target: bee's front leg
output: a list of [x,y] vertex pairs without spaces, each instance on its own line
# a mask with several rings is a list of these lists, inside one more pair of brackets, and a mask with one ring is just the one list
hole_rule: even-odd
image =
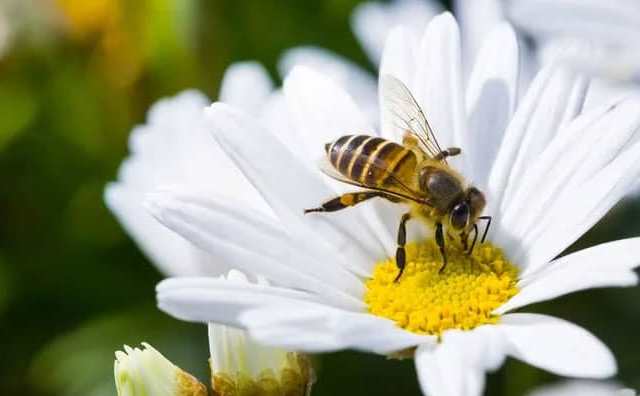
[[474,224],[473,227],[474,233],[474,237],[470,248],[467,252],[468,256],[469,255],[472,253],[478,238],[478,228],[477,224]]
[[443,272],[447,264],[447,260],[445,248],[445,240],[443,231],[443,227],[442,223],[436,223],[436,227],[435,236],[436,242],[439,247],[443,260],[443,264],[439,270],[439,274]]
[[405,250],[406,238],[406,223],[411,217],[411,213],[405,213],[402,217],[400,223],[398,231],[397,240],[396,261],[396,265],[399,270],[398,274],[393,282],[397,282],[400,278],[404,270],[406,263],[406,254]]
[[469,235],[464,231],[463,230],[460,234],[460,240],[462,244],[463,248],[464,251],[468,251],[468,239]]

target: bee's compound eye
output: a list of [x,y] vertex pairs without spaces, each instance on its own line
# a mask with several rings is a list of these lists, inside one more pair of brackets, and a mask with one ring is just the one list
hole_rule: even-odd
[[453,228],[457,230],[461,230],[467,227],[470,215],[470,210],[469,206],[465,201],[454,206],[450,214],[450,223]]

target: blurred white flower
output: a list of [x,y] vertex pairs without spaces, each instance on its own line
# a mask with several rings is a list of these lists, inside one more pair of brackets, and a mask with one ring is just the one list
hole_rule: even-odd
[[[255,342],[247,335],[246,331],[223,325],[210,323],[209,327],[210,361],[212,381],[212,388],[217,396],[241,396],[262,395],[303,396],[309,394],[314,380],[314,373],[309,359],[304,355],[284,350],[280,348],[268,347]],[[225,279],[229,282],[241,285],[247,284],[248,280],[241,272],[231,270]]]
[[363,3],[354,8],[351,19],[353,31],[371,60],[374,64],[378,65],[382,55],[382,45],[385,41],[388,34],[393,28],[399,25],[405,25],[415,37],[419,37],[423,32],[424,28],[432,18],[443,11],[439,1],[431,0],[396,0],[386,3],[372,1]]
[[[241,204],[220,205],[225,186],[207,196],[170,188],[150,195],[146,207],[162,223],[214,256],[224,247],[228,254],[218,256],[221,261],[232,260],[235,267],[270,279],[276,285],[232,284],[224,279],[180,278],[165,280],[157,286],[159,308],[181,319],[245,327],[257,342],[295,350],[318,352],[350,348],[388,355],[414,356],[422,390],[429,395],[480,395],[484,386],[484,371],[498,369],[507,355],[564,376],[602,378],[615,374],[616,362],[608,348],[586,330],[566,321],[545,315],[508,312],[530,304],[588,288],[636,285],[637,277],[633,270],[640,261],[630,253],[640,249],[640,237],[607,243],[554,259],[600,219],[625,194],[640,174],[640,139],[640,99],[636,97],[581,113],[587,82],[569,70],[545,67],[536,77],[519,104],[517,92],[519,55],[515,34],[506,23],[492,30],[481,48],[464,88],[458,26],[449,13],[435,18],[417,43],[407,38],[407,30],[400,27],[390,32],[381,61],[381,73],[395,75],[408,85],[426,113],[442,145],[463,147],[464,155],[451,162],[488,195],[488,213],[495,218],[489,243],[473,254],[487,266],[465,266],[465,258],[451,259],[443,277],[438,276],[428,262],[437,261],[428,242],[408,247],[410,274],[397,285],[391,283],[397,272],[390,257],[394,251],[399,208],[391,205],[368,204],[331,216],[304,216],[302,212],[345,189],[322,176],[313,165],[314,159],[322,155],[324,144],[348,133],[376,133],[353,99],[331,79],[305,67],[296,67],[285,79],[281,118],[286,120],[276,136],[269,125],[231,106],[215,102],[207,111],[209,132],[259,194],[242,198],[268,202],[274,216],[259,216]],[[400,137],[384,117],[388,110],[383,103],[380,137],[396,140]],[[421,285],[421,296],[448,296],[448,301],[416,299],[415,285]],[[421,276],[435,282],[425,289]]]
[[636,396],[636,392],[631,389],[625,388],[612,382],[581,380],[572,380],[539,387],[527,394],[527,396],[615,396]]
[[114,366],[114,374],[118,396],[207,396],[207,388],[195,378],[172,363],[150,345],[143,342],[142,348],[124,347],[125,352],[117,351]]
[[559,41],[568,40],[580,41],[595,48],[591,53],[585,51],[566,55],[576,61],[575,66],[584,68],[592,72],[598,72],[607,77],[619,80],[634,80],[640,83],[640,44],[631,38],[640,36],[640,3],[634,0],[618,0],[614,1],[596,0],[513,0],[508,3],[508,15],[518,27],[535,38],[540,46],[544,48],[557,46]]
[[560,60],[579,70],[599,78],[594,80],[586,106],[619,99],[631,90],[640,91],[640,45],[632,38],[640,36],[640,2],[633,0],[618,0],[614,1],[598,0],[512,0],[507,3],[505,12],[519,29],[534,39],[538,50],[539,59],[543,63]]

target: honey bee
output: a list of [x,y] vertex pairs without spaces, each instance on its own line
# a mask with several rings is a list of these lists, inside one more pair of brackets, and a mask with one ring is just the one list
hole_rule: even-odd
[[[342,182],[360,187],[365,190],[348,193],[327,201],[317,208],[306,209],[304,213],[319,212],[334,212],[377,197],[409,206],[409,210],[401,218],[397,235],[396,264],[399,270],[395,281],[399,280],[405,268],[406,223],[412,218],[420,219],[435,231],[435,239],[442,257],[441,273],[446,266],[445,233],[451,239],[459,238],[464,250],[471,254],[478,238],[478,220],[488,221],[480,241],[484,243],[491,221],[491,216],[480,216],[486,204],[485,196],[478,188],[467,185],[463,176],[447,164],[447,158],[461,154],[461,148],[453,147],[442,150],[424,113],[407,87],[400,80],[386,74],[381,80],[384,105],[396,127],[404,131],[402,145],[379,137],[363,135],[345,135],[325,145],[326,155],[320,168],[329,176]],[[468,242],[472,230],[474,233],[473,240],[469,249]]]

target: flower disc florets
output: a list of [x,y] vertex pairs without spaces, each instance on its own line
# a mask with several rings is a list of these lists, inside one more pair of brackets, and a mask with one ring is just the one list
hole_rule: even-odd
[[404,273],[398,282],[393,282],[398,272],[394,259],[389,258],[376,264],[372,278],[366,284],[365,300],[369,311],[373,314],[394,320],[398,326],[415,333],[437,335],[448,329],[469,330],[483,324],[496,323],[499,317],[491,312],[518,292],[517,284],[518,269],[506,259],[501,250],[490,243],[484,243],[475,247],[472,254],[465,253],[462,248],[452,243],[447,246],[448,264],[441,273],[442,259],[438,248],[433,240],[406,245],[407,261]]

